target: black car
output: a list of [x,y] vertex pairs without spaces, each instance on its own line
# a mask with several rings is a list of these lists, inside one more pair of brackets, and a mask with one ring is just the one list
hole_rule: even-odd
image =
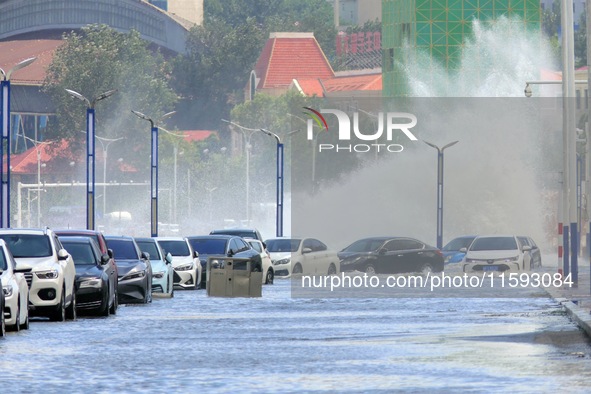
[[60,241],[64,247],[73,258],[76,270],[76,291],[77,309],[96,312],[103,316],[109,316],[109,314],[116,314],[118,303],[118,282],[117,271],[113,262],[108,254],[101,254],[99,247],[94,240],[88,237],[70,236],[59,236]]
[[423,273],[432,272],[441,272],[444,268],[444,259],[440,250],[415,239],[406,237],[375,237],[367,240],[373,239],[381,244],[375,250],[363,251],[349,254],[341,260],[340,264],[342,272],[353,271],[358,271],[365,272],[369,274],[391,274],[396,273],[419,272]]
[[249,245],[245,240],[238,236],[228,235],[205,235],[203,236],[191,236],[187,238],[193,249],[198,252],[200,261],[202,266],[202,288],[205,288],[206,278],[207,260],[209,255],[219,255],[238,258],[250,258],[252,271],[258,272],[262,272],[262,260],[260,254]]
[[530,254],[532,258],[531,261],[532,268],[542,267],[542,263],[541,252],[539,248],[532,238],[528,236],[517,236],[518,239],[522,246],[530,246],[531,248]]
[[255,228],[229,228],[227,229],[218,229],[210,231],[210,235],[231,235],[238,236],[244,238],[249,238],[256,239],[262,242],[264,241],[259,231]]
[[[0,337],[1,337],[5,336],[6,330],[5,319],[3,311],[4,311],[5,305],[5,298],[2,283],[0,280],[0,311],[2,311],[2,313],[0,313]],[[2,272],[2,270],[0,266],[0,275]]]
[[117,264],[119,277],[118,286],[119,303],[148,303],[152,301],[152,291],[151,287],[152,279],[152,270],[148,255],[142,252],[133,238],[128,236],[105,236],[108,248],[113,250],[113,256]]
[[358,240],[354,242],[337,253],[340,260],[342,260],[352,255],[356,255],[360,253],[365,253],[375,251],[379,249],[383,245],[385,241],[393,237],[371,237]]

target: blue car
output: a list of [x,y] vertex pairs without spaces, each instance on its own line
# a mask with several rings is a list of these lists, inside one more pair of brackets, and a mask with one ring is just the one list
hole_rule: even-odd
[[164,254],[159,244],[152,238],[134,238],[141,251],[148,253],[152,267],[152,293],[161,293],[166,296],[174,297],[174,270],[172,266],[172,256],[170,253]]
[[468,249],[472,242],[476,237],[475,235],[471,235],[467,236],[463,236],[459,237],[453,239],[442,248],[442,252],[444,257],[444,264],[456,263],[461,262],[465,256],[465,252],[460,251],[460,249],[464,248]]

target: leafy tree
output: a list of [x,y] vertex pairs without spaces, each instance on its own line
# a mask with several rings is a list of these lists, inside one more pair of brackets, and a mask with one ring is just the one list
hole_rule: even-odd
[[548,9],[544,9],[542,13],[542,23],[541,27],[544,34],[549,40],[553,51],[553,59],[561,59],[561,45],[558,38],[558,33],[560,29],[561,23],[561,17],[560,2],[556,0],[552,4],[552,6]]
[[587,35],[586,18],[586,14],[582,13],[580,18],[578,30],[574,32],[574,39],[575,65],[577,68],[587,65]]
[[119,90],[116,94],[96,104],[96,135],[110,138],[125,137],[127,144],[114,144],[109,153],[113,157],[126,157],[126,161],[135,166],[149,166],[149,160],[145,160],[145,155],[130,155],[129,151],[146,151],[150,140],[148,123],[131,114],[132,109],[140,111],[156,119],[162,114],[171,110],[176,100],[176,94],[168,87],[169,67],[161,55],[150,50],[147,42],[142,39],[136,30],[126,34],[120,33],[105,25],[90,25],[77,32],[68,33],[63,36],[64,42],[57,50],[47,71],[47,75],[43,88],[51,97],[56,106],[57,122],[49,127],[46,135],[46,139],[70,139],[74,149],[80,149],[85,142],[85,137],[80,131],[86,130],[86,104],[70,96],[64,89],[70,89],[78,92],[90,100],[107,91],[114,89]]

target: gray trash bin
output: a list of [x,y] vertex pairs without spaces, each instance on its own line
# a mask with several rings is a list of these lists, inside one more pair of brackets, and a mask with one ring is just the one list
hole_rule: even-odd
[[231,258],[224,256],[209,256],[207,262],[206,281],[207,295],[217,297],[262,297],[262,272],[252,272],[252,263],[250,259],[240,258]]

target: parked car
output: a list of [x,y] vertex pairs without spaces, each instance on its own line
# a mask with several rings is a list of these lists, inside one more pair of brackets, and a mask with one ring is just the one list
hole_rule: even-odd
[[461,236],[453,239],[444,246],[441,250],[443,254],[445,264],[453,263],[457,263],[463,261],[466,252],[460,250],[463,248],[468,248],[472,242],[476,237],[475,235],[469,235],[467,236]]
[[328,249],[326,245],[318,239],[312,238],[286,238],[279,238],[269,239],[265,241],[267,249],[270,254],[274,269],[275,277],[282,278],[288,278],[293,274],[316,275],[314,274],[331,275],[340,273],[340,265],[338,256],[336,252]]
[[267,251],[263,242],[257,239],[245,238],[245,239],[255,251],[259,252],[260,256],[261,256],[263,277],[264,278],[263,283],[266,284],[273,284],[274,278],[274,271],[269,252]]
[[542,263],[541,252],[539,248],[532,238],[528,236],[517,236],[518,239],[522,245],[530,246],[531,248],[530,252],[532,259],[532,268],[542,267]]
[[354,242],[337,253],[340,260],[342,260],[352,255],[370,252],[378,250],[383,244],[385,240],[392,238],[390,237],[370,237],[368,238],[361,239]]
[[198,289],[200,286],[200,278],[202,273],[202,269],[199,263],[198,255],[186,239],[182,237],[157,237],[155,238],[165,255],[170,253],[172,257],[172,266],[174,270],[173,279],[174,286],[183,289]]
[[110,257],[108,254],[101,254],[98,246],[92,238],[87,237],[65,236],[60,236],[60,241],[74,260],[76,271],[76,289],[77,307],[79,311],[81,310],[95,312],[103,316],[108,316],[111,314],[116,314],[118,305],[118,280],[117,273]]
[[217,229],[210,232],[210,235],[231,235],[238,236],[244,238],[250,238],[258,240],[262,242],[263,239],[259,231],[255,228],[244,228],[238,227],[236,228],[231,228]]
[[29,328],[28,298],[29,292],[28,286],[25,278],[22,273],[15,272],[16,267],[16,263],[10,251],[3,240],[0,240],[0,280],[4,301],[4,305],[0,311],[4,320],[5,327],[16,331]]
[[443,256],[440,250],[423,242],[413,238],[405,237],[377,237],[373,239],[382,243],[377,249],[366,252],[360,252],[349,255],[341,261],[341,269],[343,272],[352,271],[360,271],[369,274],[388,274],[417,272],[426,273],[443,271],[444,265],[444,261]]
[[152,301],[151,289],[152,279],[152,270],[149,258],[146,253],[142,253],[140,249],[132,237],[128,236],[105,236],[108,248],[112,249],[114,258],[118,267],[118,297],[120,303],[148,303]]
[[59,236],[81,236],[88,237],[94,240],[97,244],[102,255],[107,254],[110,258],[113,265],[116,271],[118,278],[118,268],[116,262],[113,258],[113,251],[108,248],[107,245],[104,234],[98,230],[78,229],[57,229],[53,231]]
[[468,249],[465,249],[466,255],[463,264],[463,272],[484,272],[527,271],[531,269],[532,259],[530,252],[532,247],[520,243],[516,236],[512,235],[484,235],[476,237]]
[[76,318],[75,268],[73,259],[63,247],[56,234],[50,228],[44,229],[0,229],[0,238],[5,241],[16,262],[16,272],[23,273],[26,279],[29,289],[29,311],[30,315],[45,316],[55,321],[62,321]]
[[152,293],[161,293],[173,297],[174,295],[174,270],[172,266],[173,256],[169,253],[164,253],[159,245],[154,238],[137,238],[136,236],[135,240],[141,251],[148,254],[152,268]]
[[248,258],[251,262],[251,270],[255,271],[262,272],[262,260],[260,254],[249,245],[242,237],[230,235],[205,235],[201,236],[189,236],[187,239],[192,248],[197,252],[201,263],[202,271],[201,279],[202,287],[205,289],[207,269],[207,262],[208,256],[212,255],[225,256],[239,258]]

